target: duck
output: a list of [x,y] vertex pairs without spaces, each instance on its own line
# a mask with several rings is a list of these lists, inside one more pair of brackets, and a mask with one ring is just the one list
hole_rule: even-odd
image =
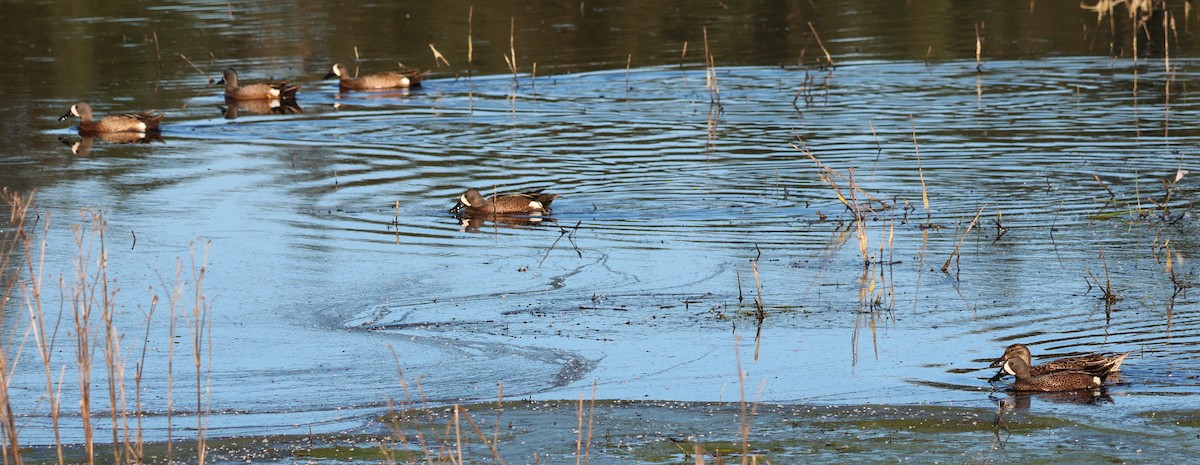
[[430,72],[417,69],[409,69],[398,71],[373,73],[357,78],[351,77],[348,68],[342,64],[338,63],[333,65],[331,72],[325,75],[323,79],[339,78],[339,85],[342,89],[353,90],[365,90],[414,87],[420,86],[421,80]]
[[237,71],[231,67],[224,70],[223,77],[217,84],[225,84],[225,94],[226,99],[240,100],[295,99],[296,92],[300,89],[300,85],[289,81],[279,81],[250,84],[243,86],[239,86]]
[[451,213],[465,212],[468,216],[489,215],[515,215],[529,214],[534,215],[549,212],[552,201],[556,198],[558,194],[545,194],[541,190],[521,193],[498,194],[489,199],[484,197],[477,189],[471,189],[461,194],[455,207],[450,210]]
[[[1001,367],[1007,361],[1013,359],[1021,359],[1030,370],[1031,375],[1038,376],[1060,371],[1074,371],[1099,376],[1117,372],[1124,360],[1130,353],[1115,354],[1109,353],[1095,353],[1053,360],[1039,365],[1032,365],[1031,353],[1026,345],[1018,343],[1008,346],[1003,355],[992,363],[989,367]],[[1002,369],[989,381],[994,381],[1004,376],[1006,372]]]
[[1108,376],[1108,372],[1098,375],[1077,371],[1055,371],[1038,375],[1033,374],[1030,366],[1020,357],[1015,357],[1004,361],[1002,371],[1015,377],[1016,381],[1011,385],[1011,390],[1018,391],[1054,392],[1087,390],[1099,388],[1103,386],[1104,379]]
[[60,117],[59,122],[73,116],[79,118],[80,122],[78,126],[79,131],[85,133],[143,132],[158,131],[160,123],[166,113],[155,113],[151,111],[107,116],[98,120],[94,120],[92,110],[89,104],[85,102],[79,102],[71,106],[68,112]]

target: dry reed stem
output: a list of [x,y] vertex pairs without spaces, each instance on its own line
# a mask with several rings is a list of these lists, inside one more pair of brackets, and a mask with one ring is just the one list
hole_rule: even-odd
[[1094,179],[1098,182],[1103,189],[1109,193],[1110,197],[1110,201],[1115,200],[1116,196],[1114,192],[1109,188],[1107,184],[1103,181],[1095,174],[1093,174]]
[[143,340],[140,362],[135,365],[135,407],[137,415],[137,420],[136,429],[137,435],[135,442],[137,448],[134,455],[140,459],[145,457],[142,419],[144,415],[142,399],[142,387],[141,382],[143,378],[143,373],[150,335],[151,322],[157,306],[159,299],[157,295],[152,297],[150,310],[147,312],[145,326],[146,324],[146,331]]
[[1170,37],[1168,33],[1170,12],[1164,10],[1162,23],[1164,42],[1164,74],[1167,78],[1164,83],[1164,139],[1169,135],[1170,103],[1170,92],[1173,79],[1171,72],[1169,54],[1170,56],[1170,46],[1169,48]]
[[985,23],[981,22],[976,22],[975,25],[975,36],[976,40],[975,45],[975,54],[977,66],[977,73],[982,73],[982,65],[981,56],[982,46],[981,29]]
[[468,114],[473,116],[473,95],[474,91],[473,78],[473,6],[470,6],[468,12],[468,31],[467,38],[468,60],[467,74],[468,86]]
[[703,30],[703,34],[706,74],[706,88],[709,92],[710,96],[710,103],[714,103],[720,106],[720,91],[718,82],[714,56],[711,52],[709,47],[707,30],[706,26]]
[[[891,265],[896,263],[894,256],[895,217],[895,212],[893,208],[889,227],[889,231],[887,240],[888,260],[889,265],[888,270],[888,281],[889,309],[894,311],[895,307],[895,291],[894,269]],[[881,243],[881,258],[883,247]]]
[[[193,331],[192,335],[193,357],[196,379],[197,455],[196,463],[203,465],[207,456],[206,441],[206,430],[209,407],[206,394],[208,384],[204,380],[209,378],[203,376],[205,371],[203,361],[205,346],[209,349],[207,353],[211,362],[211,348],[212,344],[211,333],[211,304],[203,290],[204,281],[207,269],[207,260],[211,241],[205,241],[203,255],[198,267],[195,261],[195,252],[192,248],[192,274],[193,294],[192,319]],[[207,375],[211,376],[211,363],[210,362]]]
[[762,294],[762,287],[759,272],[757,266],[757,260],[752,261],[752,268],[755,280],[756,292],[756,297],[755,302],[757,319],[761,323],[765,318],[764,302]]
[[446,59],[443,54],[438,51],[433,43],[429,43],[429,46],[434,56],[435,62],[435,66],[439,67],[442,66],[438,63],[444,63],[448,67],[452,66]]
[[869,267],[871,263],[868,247],[868,238],[867,227],[865,223],[865,214],[857,206],[860,205],[858,201],[856,193],[858,192],[854,178],[854,169],[848,169],[851,195],[851,203],[857,207],[854,210],[856,231],[860,252],[863,259],[864,267]]
[[504,385],[502,381],[498,385],[498,390],[495,422],[492,441],[493,444],[498,444],[499,440],[500,422],[500,417],[503,411]]
[[207,76],[209,74],[203,70],[195,64],[183,54],[179,53],[180,57],[197,71],[197,72],[203,76]]
[[882,151],[882,147],[880,143],[875,129],[873,126],[873,121],[868,121],[869,127],[873,137],[873,139],[877,147],[877,155],[876,160],[878,160],[878,156]]
[[943,265],[941,271],[944,273],[948,272],[949,267],[951,263],[959,254],[960,248],[967,235],[973,228],[977,222],[982,212],[989,204],[984,204],[977,213],[957,243],[953,252]]
[[993,240],[993,244],[999,241],[1007,232],[1007,227],[1003,226],[1002,221],[1003,214],[1001,208],[997,207],[997,217],[993,220],[997,230],[997,237]]
[[625,80],[626,92],[628,93],[629,90],[631,90],[630,81],[630,73],[632,57],[631,53],[627,55],[627,64],[625,72]]
[[[0,283],[3,287],[0,297],[0,302],[9,302],[13,291],[20,280],[19,275],[6,273],[6,271],[20,269],[10,265],[13,258],[30,247],[28,232],[25,228],[25,220],[32,197],[23,197],[5,188],[0,193],[11,208],[10,215],[10,223],[13,228],[11,233],[4,233],[0,258]],[[12,405],[9,390],[12,373],[12,367],[17,365],[24,342],[17,345],[17,352],[10,365],[8,344],[16,344],[16,341],[0,341],[0,410],[0,455],[6,465],[10,463],[23,464],[16,413]],[[3,323],[9,312],[0,312],[0,324]]]
[[[94,280],[89,280],[91,265],[91,252],[94,248],[91,242],[86,241],[87,236],[81,225],[74,225],[72,229],[78,252],[75,262],[75,274],[70,291],[71,298],[71,306],[76,338],[76,350],[77,378],[80,389],[80,405],[79,410],[85,441],[84,447],[86,458],[89,464],[95,464],[95,446],[91,421],[91,401],[92,321],[92,314],[96,301]],[[95,229],[101,225],[92,225]]]
[[596,396],[598,389],[598,380],[594,380],[593,384],[593,388],[588,409],[588,417],[587,432],[586,445],[584,449],[583,461],[584,465],[588,464],[590,460],[590,450],[591,442],[594,430],[594,424],[595,402]]
[[513,76],[514,82],[515,83],[517,79],[517,62],[515,54],[515,17],[510,17],[510,49],[509,54],[505,55],[505,60],[508,65]]
[[[109,410],[111,425],[114,463],[122,463],[120,432],[120,420],[118,416],[124,411],[118,404],[118,390],[123,391],[123,386],[118,386],[118,376],[122,371],[122,364],[119,358],[120,350],[113,319],[113,302],[108,291],[108,282],[105,276],[102,286],[104,299],[101,316],[104,324],[104,354],[109,402]],[[107,259],[101,229],[101,249],[102,261],[106,263]]]
[[739,432],[742,437],[742,463],[745,464],[749,454],[749,441],[750,419],[748,415],[745,397],[745,380],[746,374],[743,370],[740,358],[740,336],[735,337],[735,364],[737,371],[739,391],[739,403],[740,419]]
[[[488,439],[474,421],[472,417],[467,410],[456,404],[455,406],[456,414],[456,433],[458,426],[458,422],[457,418],[460,414],[466,421],[476,435],[489,449],[491,453],[493,461],[502,465],[506,464],[499,454],[496,444]],[[458,445],[459,463],[462,463],[462,445],[460,436]]]
[[460,417],[462,413],[462,410],[460,405],[456,403],[453,408],[453,421],[452,423],[455,436],[455,441],[457,460],[456,464],[464,464],[463,458],[462,441],[460,422]]
[[1100,246],[1100,256],[1102,260],[1103,269],[1105,274],[1105,284],[1104,288],[1105,292],[1105,301],[1110,304],[1116,301],[1116,295],[1112,292],[1111,277],[1107,266],[1107,262],[1103,245]]
[[[174,380],[174,360],[175,344],[168,344],[166,408],[165,414],[167,427],[166,428],[167,445],[166,454],[168,464],[173,459],[173,410],[174,392],[173,388]],[[182,299],[183,288],[182,279],[182,262],[177,260],[176,265],[174,285],[169,287],[163,282],[162,287],[170,291],[168,299],[168,340],[175,341],[176,331],[176,311]]]
[[[404,397],[404,404],[409,406],[414,405],[407,379],[404,374],[401,362],[398,354],[393,347],[389,344],[388,348],[392,353],[396,366],[399,381]],[[418,443],[426,457],[430,457],[431,453],[423,431],[420,427],[415,428]],[[398,427],[393,430],[393,434],[399,435],[400,441],[405,441],[407,438],[402,429]],[[407,417],[407,411],[403,409],[399,412],[402,416]],[[414,414],[414,423],[417,421]]]
[[923,205],[927,215],[926,226],[932,226],[930,205],[927,193],[926,183],[924,178],[919,151],[919,147],[915,130],[915,119],[911,113],[910,115],[910,125],[912,129],[912,136],[914,144],[914,152],[916,156],[918,171],[922,189],[922,197]]
[[807,23],[815,38],[823,52],[827,60],[831,66],[836,66],[836,64],[828,51],[821,40],[816,30],[811,21],[808,21]]
[[576,465],[582,465],[583,449],[583,412],[584,394],[581,389],[577,406],[576,449]]
[[[56,392],[52,374],[53,368],[52,356],[62,316],[61,312],[48,338],[46,334],[46,322],[42,305],[42,286],[47,242],[45,238],[49,234],[50,219],[48,214],[43,226],[43,238],[41,242],[37,260],[33,258],[30,237],[26,231],[25,220],[27,213],[33,202],[33,193],[26,197],[4,190],[2,195],[10,207],[12,217],[9,223],[15,223],[14,229],[19,240],[5,240],[5,244],[14,247],[19,243],[23,250],[29,282],[23,286],[26,306],[30,315],[30,324],[44,369],[48,407],[54,433],[57,461],[60,465],[65,463],[61,433],[60,419],[61,397]],[[6,249],[0,259],[0,274],[9,269],[8,262],[13,255],[14,249]],[[6,287],[3,300],[7,301],[11,289]],[[62,387],[61,375],[58,387]],[[61,368],[65,374],[66,365]],[[7,398],[3,404],[7,405]]]
[[[821,180],[833,188],[839,200],[852,212],[858,211],[859,207],[852,206],[849,200],[842,194],[841,190],[836,184],[834,177],[838,179],[849,181],[849,178],[841,174],[831,167],[825,164],[818,159],[804,145],[798,146],[793,143],[789,143],[789,146],[800,151],[814,162],[820,170],[820,174]],[[876,198],[871,194],[852,184],[850,188],[858,190],[856,195],[861,195],[871,201],[879,204],[881,208],[885,209],[889,208],[888,204],[882,200]]]
[[157,61],[160,69],[162,66],[162,61],[160,47],[157,32],[153,30],[152,34],[154,39],[156,54]]

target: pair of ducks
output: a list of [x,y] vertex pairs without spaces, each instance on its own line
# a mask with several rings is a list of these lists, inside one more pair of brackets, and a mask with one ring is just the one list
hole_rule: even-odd
[[[324,76],[323,79],[339,78],[339,88],[346,90],[373,90],[416,87],[429,72],[416,69],[373,73],[357,78],[353,77],[346,66],[337,63],[332,66],[332,71]],[[223,79],[217,83],[226,85],[225,97],[229,99],[242,100],[281,99],[294,99],[300,85],[291,81],[277,81],[239,86],[237,72],[232,68],[226,68],[223,74]]]
[[[151,111],[106,116],[100,119],[95,119],[90,105],[84,102],[74,104],[58,121],[62,121],[72,116],[80,119],[79,131],[84,133],[145,132],[157,132],[165,114]],[[370,90],[419,86],[421,80],[429,73],[415,69],[392,72],[383,72],[370,74],[357,78],[352,77],[345,65],[335,64],[332,71],[323,79],[339,78],[339,85],[342,89],[355,90]],[[223,77],[217,84],[225,84],[224,96],[228,99],[239,101],[270,100],[294,100],[300,85],[290,81],[277,81],[239,85],[238,75],[233,67],[224,70]]]
[[1013,344],[1007,348],[1003,356],[995,360],[990,366],[1002,368],[990,381],[994,381],[1006,375],[1012,375],[1017,379],[1012,385],[1013,391],[1029,391],[1052,392],[1087,390],[1101,387],[1106,378],[1117,371],[1129,353],[1117,354],[1090,354],[1053,360],[1044,364],[1032,365],[1030,352],[1027,346],[1020,344]]

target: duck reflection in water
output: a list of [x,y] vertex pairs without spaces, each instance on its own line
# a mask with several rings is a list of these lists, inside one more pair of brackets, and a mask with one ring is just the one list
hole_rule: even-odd
[[537,216],[512,216],[500,215],[494,216],[488,215],[486,216],[464,216],[460,217],[460,231],[465,232],[478,232],[486,227],[489,222],[494,226],[498,227],[513,228],[523,228],[534,227],[546,224],[555,224],[555,220],[551,217]]
[[226,119],[236,119],[241,111],[259,115],[274,114],[286,115],[287,114],[298,114],[303,113],[302,108],[293,100],[279,100],[275,99],[265,100],[239,100],[226,98],[226,107],[221,107],[221,111]]
[[1031,407],[1034,399],[1058,404],[1091,405],[1095,406],[1116,403],[1104,388],[1087,390],[1052,392],[1010,391],[1007,397],[1002,398],[1003,408],[1010,410],[1026,410]]
[[96,139],[112,144],[138,144],[165,143],[158,132],[143,133],[137,132],[119,132],[111,133],[79,132],[80,139],[75,139],[68,137],[59,137],[60,142],[70,147],[73,155],[81,157],[86,157],[91,155]]

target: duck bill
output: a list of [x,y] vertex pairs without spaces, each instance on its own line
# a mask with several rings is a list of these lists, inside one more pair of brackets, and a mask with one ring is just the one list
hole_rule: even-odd
[[339,77],[336,73],[332,72],[328,72],[322,79],[322,80],[326,80],[335,78]]
[[450,213],[457,213],[461,211],[465,206],[466,205],[461,202],[457,202],[455,206],[448,211]]
[[58,119],[58,121],[62,121],[66,120],[72,116],[73,116],[70,110],[67,111],[69,112],[67,112]]
[[989,368],[997,368],[1002,367],[1005,362],[1007,359],[1003,357],[1002,357],[993,361],[989,366]]

